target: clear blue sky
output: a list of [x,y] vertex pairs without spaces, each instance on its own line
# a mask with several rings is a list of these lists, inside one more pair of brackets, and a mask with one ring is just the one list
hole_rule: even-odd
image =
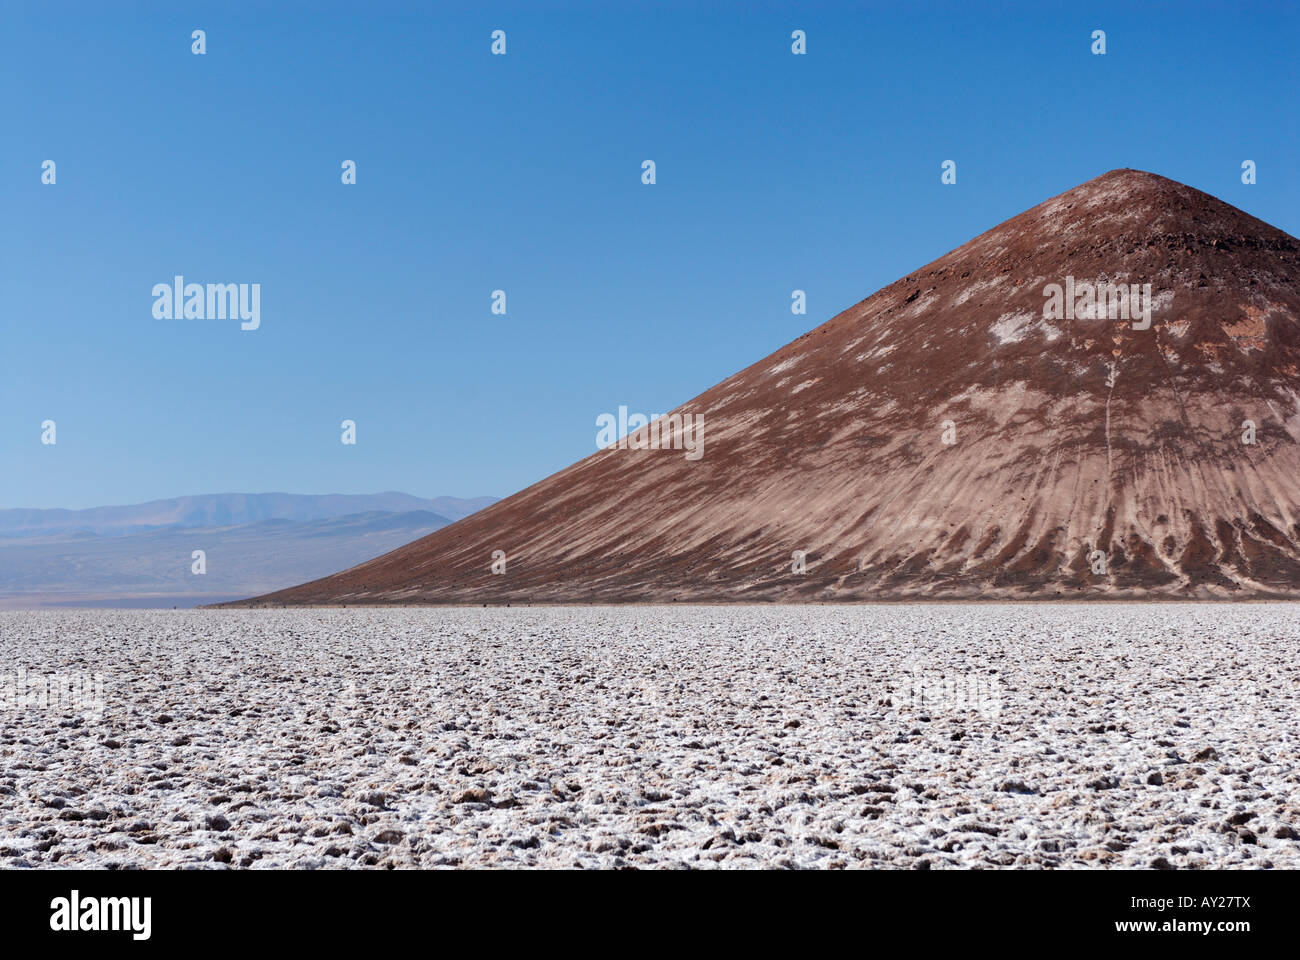
[[[0,396],[0,507],[81,507],[219,491],[362,492],[397,489],[420,495],[507,495],[593,451],[597,415],[623,404],[646,413],[667,411],[894,280],[1013,214],[1111,168],[1152,170],[1215,194],[1294,234],[1300,234],[1299,17],[1293,4],[1077,4],[475,3],[7,3],[0,11],[0,285],[4,301]],[[261,330],[219,320],[154,320],[151,287],[180,273],[193,282],[260,282]],[[792,289],[808,291],[808,316],[790,314]],[[342,419],[358,421],[357,446],[339,443]],[[792,29],[807,30],[808,55],[790,54]],[[340,162],[357,161],[358,185],[340,185]],[[40,445],[40,422],[57,421],[58,445]],[[507,56],[489,54],[494,28],[507,30]],[[1257,161],[1258,185],[1240,184],[1241,160]],[[940,185],[940,163],[958,162],[958,185]],[[192,29],[207,30],[207,55],[190,54]],[[1090,55],[1090,32],[1107,31],[1107,55]],[[507,292],[507,316],[490,314],[490,292]],[[642,160],[657,162],[657,185],[641,185]],[[57,162],[57,185],[40,184],[45,159]]]

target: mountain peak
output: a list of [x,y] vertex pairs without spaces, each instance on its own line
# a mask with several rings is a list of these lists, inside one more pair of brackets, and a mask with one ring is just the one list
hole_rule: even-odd
[[1013,232],[1033,234],[1033,225],[1045,232],[1056,232],[1063,240],[1089,233],[1101,238],[1123,235],[1131,239],[1167,238],[1176,234],[1190,240],[1252,240],[1294,247],[1294,238],[1221,200],[1177,181],[1149,172],[1126,168],[1112,170],[1047,200],[988,232],[992,233],[1008,225]]
[[[1048,199],[891,284],[674,411],[703,418],[703,457],[691,461],[643,427],[626,447],[611,447],[451,527],[342,574],[263,598],[267,603],[852,600],[912,598],[1300,597],[1300,247],[1295,238],[1205,193],[1152,173],[1120,168]],[[505,573],[492,573],[497,549],[508,557]]]

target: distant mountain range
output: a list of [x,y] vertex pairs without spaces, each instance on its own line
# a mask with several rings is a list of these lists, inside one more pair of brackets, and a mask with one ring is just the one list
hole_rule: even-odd
[[[493,502],[495,498],[422,498],[396,492],[366,495],[214,494],[79,510],[49,509],[0,509],[0,608],[65,606],[182,607],[247,597],[308,581],[360,563],[441,528]],[[205,574],[192,573],[195,550],[204,551]]]
[[23,537],[70,533],[92,533],[102,536],[115,536],[163,528],[192,527],[224,527],[266,520],[312,521],[372,512],[394,513],[429,510],[452,523],[496,501],[490,497],[466,499],[447,497],[427,499],[393,491],[368,495],[303,495],[279,493],[249,494],[211,494],[150,501],[134,505],[98,507],[78,510],[56,509],[0,509],[0,537]]

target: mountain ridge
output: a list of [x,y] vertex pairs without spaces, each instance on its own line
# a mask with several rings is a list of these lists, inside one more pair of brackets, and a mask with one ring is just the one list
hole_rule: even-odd
[[375,494],[218,493],[158,499],[134,504],[110,505],[79,509],[47,508],[0,508],[0,538],[85,531],[107,536],[170,527],[228,526],[268,519],[308,521],[374,511],[397,512],[428,510],[453,522],[495,501],[492,497],[466,498],[447,497],[421,498],[393,490]]

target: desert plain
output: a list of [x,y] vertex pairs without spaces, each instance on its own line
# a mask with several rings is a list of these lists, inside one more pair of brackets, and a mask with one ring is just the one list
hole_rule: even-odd
[[[0,612],[0,867],[217,868],[599,867],[604,868],[1300,868],[1300,622],[1289,604],[1111,604],[362,608],[150,611],[96,610]],[[39,678],[82,678],[80,698],[51,696]]]

